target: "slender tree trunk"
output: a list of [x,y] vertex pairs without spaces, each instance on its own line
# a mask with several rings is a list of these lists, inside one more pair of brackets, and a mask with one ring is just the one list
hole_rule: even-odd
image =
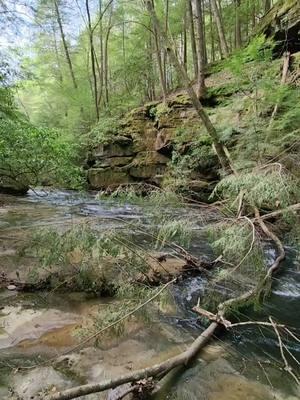
[[145,0],[145,3],[154,25],[157,33],[161,38],[163,40],[163,44],[168,51],[169,57],[183,83],[195,109],[199,117],[203,123],[208,133],[211,137],[218,157],[221,165],[225,173],[231,173],[232,169],[230,163],[223,146],[218,137],[217,132],[209,117],[203,107],[197,96],[189,79],[187,73],[182,65],[178,59],[174,50],[171,42],[168,37],[166,32],[161,29],[160,23],[156,15],[153,2],[152,0]]
[[104,51],[104,84],[105,104],[107,108],[109,104],[109,73],[108,68],[109,70],[108,51],[108,46],[110,33],[112,28],[111,23],[111,19],[112,13],[110,16],[109,25],[105,36]]
[[202,17],[202,21],[203,37],[203,46],[204,62],[205,66],[207,63],[207,48],[206,33],[205,8],[205,4],[204,0],[201,0]]
[[69,50],[65,36],[64,30],[59,8],[58,1],[54,0],[54,4],[56,17],[60,32],[66,59],[73,84],[73,85],[76,90],[78,86],[75,77],[75,75],[71,59]]
[[[168,84],[169,78],[168,80],[168,75],[167,71],[168,63],[167,53],[165,49],[163,49],[163,69],[165,84],[167,89],[168,89],[169,83]],[[165,0],[165,5],[166,3],[165,10],[165,31],[168,32],[168,28],[169,12],[169,0]]]
[[270,9],[272,5],[271,0],[265,0],[264,8],[264,12],[267,13]]
[[240,9],[241,4],[241,0],[235,0],[235,46],[237,49],[241,48],[242,44],[241,28]]
[[[161,52],[160,37],[157,31],[157,27],[154,23],[153,25],[154,39],[155,46],[155,50],[157,62],[159,76],[160,84],[163,96],[164,103],[166,101],[167,93],[166,83],[163,71],[163,69],[161,57]],[[154,5],[151,6],[154,7]]]
[[252,10],[252,29],[254,29],[256,25],[256,0],[251,0],[253,1]]
[[184,18],[183,35],[183,64],[187,72],[187,11],[185,8]]
[[249,29],[250,13],[250,3],[249,5],[250,0],[247,0],[247,9],[246,24],[246,28],[245,26],[246,32],[245,30],[246,41],[247,43],[249,36]]
[[228,57],[229,54],[228,47],[225,35],[224,27],[222,21],[220,11],[218,7],[217,2],[216,0],[211,0],[211,3],[212,11],[217,28],[220,44],[221,48],[222,56],[227,57]]
[[215,60],[215,37],[214,32],[213,19],[211,5],[211,0],[209,3],[209,8],[210,26],[210,31],[211,49],[211,61],[214,62]]
[[104,82],[104,60],[103,41],[103,29],[102,12],[102,1],[104,0],[99,0],[99,15],[101,18],[99,24],[99,31],[100,51],[100,63],[99,82],[99,88],[98,105],[100,108],[100,105],[102,97]]
[[58,68],[58,78],[61,84],[63,83],[63,78],[62,71],[59,54],[57,43],[56,34],[56,32],[55,27],[53,22],[52,28],[54,43],[54,47],[56,59],[57,64]]
[[196,0],[196,11],[197,25],[196,23],[198,38],[198,68],[197,85],[198,97],[200,97],[204,95],[206,90],[205,85],[205,70],[204,47],[204,41],[202,19],[202,7],[201,0]]
[[195,33],[194,21],[192,4],[192,0],[187,0],[188,16],[189,22],[190,36],[192,55],[194,74],[195,78],[199,77],[198,76],[198,62],[197,51]]
[[96,65],[95,54],[93,38],[93,32],[91,22],[91,18],[89,6],[89,0],[85,0],[85,4],[87,16],[88,27],[88,31],[90,50],[91,66],[92,70],[93,88],[94,100],[96,115],[96,119],[99,120],[100,112],[99,114],[98,93],[97,80],[96,69]]

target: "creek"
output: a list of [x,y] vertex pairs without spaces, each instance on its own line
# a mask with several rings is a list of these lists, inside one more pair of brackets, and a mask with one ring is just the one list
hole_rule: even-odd
[[[168,306],[161,312],[149,307],[151,322],[138,317],[125,323],[121,330],[100,337],[96,343],[90,343],[81,349],[64,356],[58,356],[80,342],[80,328],[88,327],[94,317],[101,318],[101,312],[116,300],[108,298],[96,298],[84,293],[45,292],[25,293],[4,289],[0,291],[0,399],[33,399],[36,394],[46,389],[55,390],[69,387],[88,382],[98,382],[105,378],[117,376],[134,369],[150,366],[182,351],[205,328],[191,310],[203,292],[207,282],[204,277],[197,276],[186,279],[171,287],[175,306]],[[162,389],[156,396],[159,400],[169,399],[214,400],[243,400],[300,399],[300,392],[293,380],[277,366],[282,365],[277,339],[271,328],[264,329],[249,326],[218,335],[203,351],[189,370],[169,374]],[[94,193],[79,193],[56,191],[46,194],[41,191],[38,196],[31,192],[25,197],[0,196],[0,272],[15,278],[16,271],[21,280],[30,267],[32,259],[21,260],[16,249],[33,228],[46,227],[61,227],[92,218],[100,230],[114,227],[125,229],[125,223],[140,220],[147,224],[147,208],[128,204],[121,205],[112,200],[95,200]],[[243,310],[244,319],[265,320],[269,314],[282,323],[295,328],[295,335],[300,333],[300,264],[295,249],[287,248],[287,257],[282,266],[282,273],[275,279],[272,294],[267,300],[263,308],[257,311]],[[166,211],[175,218],[193,217],[196,213],[200,222],[196,240],[192,244],[193,254],[210,256],[211,252],[206,240],[202,227],[214,217],[205,209],[171,209]],[[300,355],[300,343],[285,336],[285,344],[299,363]],[[106,399],[106,393],[86,396],[87,400]],[[41,362],[57,355],[58,363],[48,365]],[[300,371],[295,360],[290,361],[298,375]],[[275,256],[270,248],[266,253],[270,260]],[[33,363],[41,365],[31,369]],[[18,370],[18,366],[29,367]],[[220,286],[220,292],[227,290]]]

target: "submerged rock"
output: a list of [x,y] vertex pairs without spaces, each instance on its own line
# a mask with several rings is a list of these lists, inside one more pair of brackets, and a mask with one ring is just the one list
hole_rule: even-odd
[[17,394],[22,400],[42,399],[47,392],[54,392],[58,390],[66,389],[74,386],[74,382],[68,379],[62,374],[58,372],[52,367],[44,367],[40,368],[36,368],[28,373],[22,374],[18,374],[14,376],[12,386],[13,392]]

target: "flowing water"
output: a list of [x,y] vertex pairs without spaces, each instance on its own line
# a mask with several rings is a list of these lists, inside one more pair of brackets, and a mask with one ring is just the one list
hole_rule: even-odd
[[[0,293],[0,399],[31,399],[44,390],[55,390],[89,382],[95,382],[162,361],[184,350],[194,337],[204,328],[191,310],[201,295],[207,283],[206,279],[198,276],[189,278],[179,283],[171,289],[176,304],[159,311],[150,308],[151,324],[144,318],[135,318],[125,323],[121,332],[106,334],[97,340],[97,346],[91,343],[65,356],[61,355],[81,341],[80,328],[89,326],[94,317],[101,318],[101,314],[115,299],[92,297],[82,293],[25,293],[4,289]],[[192,367],[185,371],[175,371],[166,378],[161,389],[155,397],[159,399],[239,400],[298,399],[300,393],[295,381],[282,369],[283,365],[278,346],[278,342],[273,330],[247,326],[218,336],[206,347]],[[39,196],[33,193],[23,197],[0,196],[0,272],[14,278],[18,277],[22,280],[31,267],[34,260],[20,258],[16,250],[33,228],[54,227],[58,229],[91,219],[101,231],[113,227],[125,229],[126,223],[142,219],[146,225],[148,209],[127,204],[120,205],[112,201],[96,201],[93,195],[58,191],[48,193],[38,192]],[[300,331],[300,271],[296,252],[292,249],[287,249],[288,256],[283,265],[283,272],[274,283],[273,292],[263,309],[258,311],[244,310],[244,319],[263,320],[270,314],[278,321],[294,328],[293,332],[298,335]],[[284,336],[284,344],[294,357],[286,355],[295,372],[299,377],[300,342],[290,336]],[[206,210],[171,209],[167,212],[175,217],[198,218],[204,224],[211,219]],[[209,255],[210,251],[203,232],[200,228],[197,240],[192,246],[194,253]],[[105,399],[106,394],[86,396],[86,400]],[[55,363],[47,364],[43,362],[56,356]],[[275,257],[270,249],[269,258]]]

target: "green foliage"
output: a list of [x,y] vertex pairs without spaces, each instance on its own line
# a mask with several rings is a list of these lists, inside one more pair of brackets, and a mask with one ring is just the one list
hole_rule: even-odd
[[[183,199],[177,194],[172,191],[167,189],[163,190],[154,186],[141,183],[142,184],[124,185],[120,186],[115,190],[111,193],[109,193],[109,198],[114,199],[120,203],[128,203],[145,206],[152,207],[161,208],[165,206],[172,207],[179,207],[183,205]],[[97,195],[97,199],[107,198],[107,194],[100,191]]]
[[237,201],[238,196],[243,192],[243,198],[244,204],[261,209],[265,209],[274,210],[279,207],[283,208],[297,201],[300,194],[298,182],[295,178],[288,174],[281,171],[279,166],[272,166],[271,164],[269,168],[258,168],[252,172],[242,172],[237,175],[231,175],[226,177],[219,182],[214,190],[213,194],[229,201],[235,209],[238,206]]
[[68,137],[58,130],[35,127],[25,120],[18,118],[6,118],[0,118],[0,175],[2,183],[18,187],[34,186],[45,183],[48,184],[58,184],[65,187],[77,187],[81,185],[80,172],[75,163],[77,158],[78,146]]
[[97,124],[92,129],[89,134],[89,139],[90,145],[105,144],[107,144],[111,142],[116,134],[118,133],[120,126],[120,119],[116,117],[107,116],[103,116]]
[[177,219],[175,220],[167,220],[159,227],[158,232],[156,238],[156,248],[162,248],[169,242],[174,242],[179,243],[183,246],[189,246],[191,240],[192,234],[192,230],[193,226],[190,221]]
[[[136,245],[132,241],[130,232],[126,235],[113,230],[100,233],[94,228],[86,224],[80,224],[61,233],[53,230],[38,231],[30,240],[30,244],[26,244],[24,250],[30,252],[40,260],[37,267],[47,271],[51,268],[51,274],[58,274],[61,283],[68,277],[72,279],[76,279],[74,286],[82,290],[95,291],[99,290],[103,292],[106,290],[110,293],[118,288],[120,283],[136,279],[141,274],[145,276],[151,266],[148,261],[146,251]],[[39,271],[35,271],[37,277]]]
[[[211,245],[217,257],[218,256],[222,255],[224,261],[234,267],[238,265],[242,261],[238,272],[242,269],[246,276],[254,273],[261,272],[264,268],[264,260],[262,248],[260,242],[255,238],[251,249],[251,245],[253,238],[253,231],[251,226],[248,221],[242,221],[238,223],[223,223],[217,224],[209,228],[208,232]],[[227,270],[221,270],[219,277],[227,277]]]
[[167,115],[173,110],[165,103],[159,103],[157,106],[151,107],[149,111],[149,115],[153,118],[158,121],[161,116]]
[[[223,62],[224,67],[226,67],[234,73],[234,75],[238,76],[243,79],[245,78],[245,72],[248,77],[252,75],[254,71],[257,72],[253,75],[253,79],[259,71],[255,69],[256,68],[252,69],[253,63],[260,63],[260,62],[265,63],[271,62],[272,58],[272,52],[274,47],[274,43],[270,39],[266,39],[264,35],[260,35],[253,38],[247,47],[237,51],[229,58]],[[262,74],[265,72],[262,70],[258,73]],[[264,65],[261,63],[261,67]]]

